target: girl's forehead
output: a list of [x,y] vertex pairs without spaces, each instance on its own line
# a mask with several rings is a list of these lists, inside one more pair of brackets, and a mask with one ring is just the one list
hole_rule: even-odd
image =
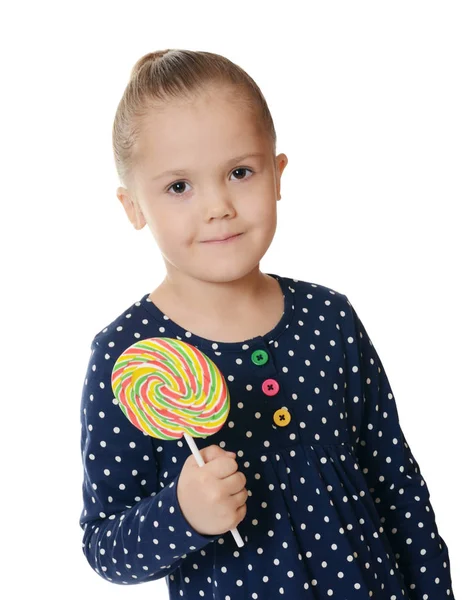
[[177,155],[185,149],[190,153],[200,152],[213,146],[215,153],[228,146],[239,146],[254,141],[258,143],[262,132],[259,121],[252,112],[242,105],[237,106],[232,102],[223,102],[218,104],[190,103],[182,105],[169,105],[166,110],[150,111],[142,123],[140,132],[136,141],[136,151],[171,154]]
[[184,93],[176,97],[168,97],[163,100],[155,102],[150,99],[144,119],[168,118],[173,116],[177,117],[182,113],[192,114],[196,117],[206,112],[211,114],[217,111],[235,113],[248,116],[254,113],[256,104],[248,92],[239,86],[232,85],[227,84],[207,84],[200,89]]

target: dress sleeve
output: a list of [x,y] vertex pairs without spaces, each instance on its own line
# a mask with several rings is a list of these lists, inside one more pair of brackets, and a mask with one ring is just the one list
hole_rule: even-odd
[[452,587],[448,549],[438,530],[428,488],[401,428],[395,399],[382,363],[361,321],[352,305],[348,302],[354,326],[356,343],[359,353],[357,365],[351,368],[360,372],[363,407],[360,429],[358,433],[357,458],[394,553],[411,600],[449,600],[454,598]]
[[82,550],[90,566],[104,579],[116,584],[136,584],[161,578],[175,571],[188,554],[200,549],[221,536],[201,535],[191,527],[181,511],[176,493],[179,476],[159,490],[159,465],[151,438],[136,428],[125,416],[114,397],[111,385],[112,361],[104,358],[103,352],[94,340],[82,392],[81,407],[81,450],[83,469],[83,507],[79,522],[83,532]]

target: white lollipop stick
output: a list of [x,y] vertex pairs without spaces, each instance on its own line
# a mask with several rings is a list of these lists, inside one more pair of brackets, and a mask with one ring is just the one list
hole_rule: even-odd
[[[196,444],[194,440],[188,433],[184,432],[184,436],[197,462],[200,467],[204,466],[204,461]],[[244,546],[244,543],[236,527],[230,530],[236,542],[238,547]]]

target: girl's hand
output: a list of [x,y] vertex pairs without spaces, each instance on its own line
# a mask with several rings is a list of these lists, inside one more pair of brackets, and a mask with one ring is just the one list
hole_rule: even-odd
[[199,451],[205,463],[202,467],[198,465],[193,454],[188,457],[181,471],[177,486],[177,496],[180,507],[187,521],[197,532],[203,535],[217,535],[225,533],[236,527],[245,517],[247,512],[246,503],[248,493],[245,487],[246,481],[245,475],[238,470],[235,454],[224,450],[217,445],[212,445]]

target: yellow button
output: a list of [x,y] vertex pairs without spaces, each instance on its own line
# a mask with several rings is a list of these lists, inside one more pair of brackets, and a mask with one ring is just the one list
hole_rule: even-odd
[[289,424],[291,420],[291,416],[288,410],[284,408],[281,408],[276,411],[273,416],[273,419],[276,425],[284,427],[285,426]]

